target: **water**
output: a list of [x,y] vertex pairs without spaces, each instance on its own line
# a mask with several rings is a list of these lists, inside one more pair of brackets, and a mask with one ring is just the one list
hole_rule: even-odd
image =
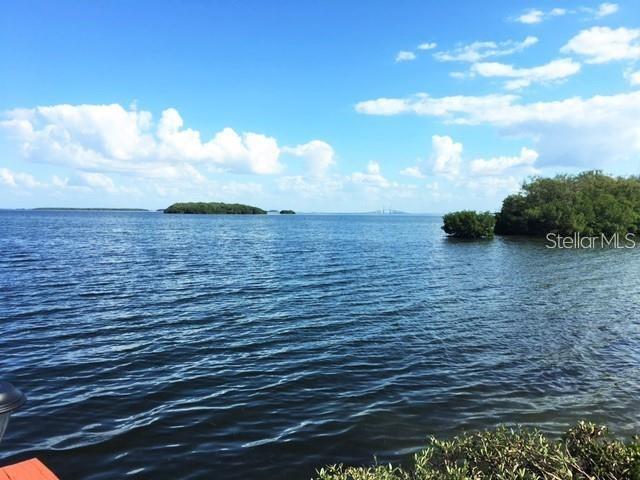
[[623,436],[640,429],[640,250],[548,251],[541,242],[511,239],[471,242],[450,241],[441,234],[439,218],[422,216],[172,216],[154,213],[0,212],[0,375],[28,392],[29,403],[12,421],[0,450],[2,464],[38,455],[63,479],[309,479],[318,466],[338,462],[407,461],[429,433],[446,436],[507,422],[539,425],[554,435],[581,417],[606,422]]

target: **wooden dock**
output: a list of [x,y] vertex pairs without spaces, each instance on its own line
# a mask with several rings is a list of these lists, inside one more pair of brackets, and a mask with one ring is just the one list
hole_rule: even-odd
[[0,468],[0,480],[60,480],[39,460],[35,458],[25,461]]

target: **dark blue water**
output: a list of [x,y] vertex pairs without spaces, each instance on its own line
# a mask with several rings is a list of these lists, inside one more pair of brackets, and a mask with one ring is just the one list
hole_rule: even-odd
[[428,434],[448,435],[505,422],[538,425],[555,434],[581,417],[605,422],[625,436],[640,428],[640,250],[550,251],[540,242],[510,239],[468,243],[448,240],[440,233],[440,218],[421,216],[175,216],[154,213],[2,212],[0,216],[0,376],[22,387],[30,403],[13,419],[0,450],[2,463],[37,455],[65,480],[132,478],[157,479],[307,479],[323,464],[407,460]]

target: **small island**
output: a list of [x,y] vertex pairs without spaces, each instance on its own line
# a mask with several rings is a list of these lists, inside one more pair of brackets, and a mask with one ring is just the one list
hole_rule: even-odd
[[283,210],[282,209],[279,213],[282,215],[288,215],[295,214],[295,211],[287,209]]
[[237,203],[229,204],[221,202],[188,202],[184,203],[175,203],[164,210],[164,213],[169,214],[249,214],[266,214],[266,211],[257,207]]
[[496,220],[494,215],[490,212],[485,212],[479,213],[474,211],[466,210],[454,212],[447,214],[443,217],[443,225],[441,228],[449,235],[457,238],[472,239],[493,238]]

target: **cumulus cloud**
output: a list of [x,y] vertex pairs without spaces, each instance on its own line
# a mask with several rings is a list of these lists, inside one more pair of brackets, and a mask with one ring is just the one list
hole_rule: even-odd
[[528,36],[523,41],[519,42],[511,40],[502,42],[486,41],[477,41],[467,45],[461,45],[452,50],[437,52],[433,55],[435,59],[442,62],[468,62],[475,63],[487,58],[492,58],[510,55],[521,51],[537,43],[538,39],[533,36]]
[[619,4],[606,2],[600,4],[597,8],[587,7],[579,7],[575,9],[555,8],[545,11],[535,8],[527,10],[513,20],[517,22],[531,25],[540,23],[551,18],[572,14],[576,14],[582,12],[587,14],[594,19],[599,19],[615,13],[619,10]]
[[412,166],[404,169],[400,171],[400,174],[406,176],[416,178],[425,178],[425,176],[422,172],[419,166]]
[[448,136],[433,135],[432,140],[433,170],[434,174],[444,176],[445,178],[454,179],[459,175],[460,171],[461,158],[463,147],[461,143],[454,142],[452,138]]
[[619,9],[618,4],[612,3],[601,3],[594,14],[596,18],[600,18],[616,13]]
[[521,188],[523,180],[515,176],[498,177],[496,176],[488,176],[486,177],[480,177],[467,180],[464,184],[469,189],[480,192],[483,195],[489,197],[496,196],[497,194],[504,195],[518,192]]
[[336,163],[334,149],[326,142],[318,140],[313,141],[293,147],[284,147],[282,152],[304,159],[306,162],[308,170],[312,176],[320,177],[324,176],[329,168]]
[[381,174],[381,168],[379,163],[375,161],[370,161],[368,164],[365,172],[356,172],[351,174],[350,179],[354,183],[372,187],[383,188],[390,188],[393,184]]
[[602,166],[618,161],[630,160],[640,154],[640,129],[637,119],[640,108],[640,90],[628,93],[606,96],[599,95],[589,98],[575,97],[556,101],[525,103],[516,95],[454,96],[435,98],[424,93],[405,98],[387,98],[365,101],[355,105],[358,112],[371,115],[386,115],[413,114],[440,118],[449,123],[465,125],[488,125],[497,127],[503,135],[531,138],[536,144],[536,149],[547,164],[585,166]]
[[4,167],[0,169],[0,184],[13,188],[25,188],[30,189],[43,186],[43,184],[37,180],[30,174],[22,172],[16,172]]
[[[156,180],[145,180],[143,184],[146,192],[151,191],[156,195],[173,199],[186,198],[207,200],[208,199],[223,199],[227,201],[237,201],[248,202],[250,198],[255,198],[263,192],[263,186],[255,182],[222,181],[207,179],[198,183],[194,183],[191,181],[170,181],[162,179]],[[124,190],[121,186],[120,191]]]
[[96,191],[102,191],[108,193],[131,193],[136,189],[128,188],[118,188],[110,176],[95,172],[79,172],[70,179],[66,177],[62,178],[56,175],[52,176],[50,181],[42,180],[37,180],[33,175],[22,172],[16,172],[6,168],[0,168],[0,185],[3,185],[26,192],[30,190],[37,189],[43,190],[52,189],[75,191],[81,192]]
[[530,9],[515,19],[519,22],[526,24],[534,24],[542,22],[544,16],[544,12],[538,9]]
[[636,60],[640,59],[640,29],[629,29],[622,27],[616,29],[612,29],[608,27],[594,27],[582,31],[572,38],[561,50],[564,53],[572,53],[584,56],[587,63],[598,64],[621,60]]
[[401,51],[397,53],[395,60],[396,62],[400,62],[411,61],[416,59],[416,54],[410,51]]
[[435,49],[437,47],[437,43],[433,42],[426,42],[418,45],[417,48],[418,50],[422,50],[422,51]]
[[301,195],[305,197],[316,199],[321,196],[327,197],[342,189],[344,184],[343,178],[339,177],[307,177],[300,175],[286,176],[278,178],[276,183],[279,190],[286,192],[293,192]]
[[553,17],[563,16],[569,13],[568,9],[562,8],[554,8],[546,12],[539,9],[529,9],[519,16],[515,18],[516,21],[525,24],[535,24],[540,23],[548,18]]
[[128,173],[153,178],[182,178],[186,176],[197,182],[202,176],[192,164],[198,164],[238,173],[271,174],[281,171],[282,165],[279,160],[280,149],[275,138],[252,132],[240,134],[228,127],[218,132],[209,140],[203,141],[199,131],[184,127],[183,119],[175,109],[170,108],[163,111],[159,123],[154,127],[151,113],[133,108],[128,110],[117,104],[107,105],[58,105],[25,109],[17,109],[6,112],[0,126],[11,134],[20,144],[22,153],[28,160],[65,165],[87,171]]
[[82,180],[88,187],[100,189],[104,190],[108,192],[115,192],[116,188],[114,183],[112,179],[108,176],[100,173],[92,172],[81,172],[79,175]]
[[454,71],[449,73],[449,76],[456,79],[461,80],[469,77],[471,75],[467,72]]
[[514,79],[506,82],[505,87],[510,90],[514,90],[526,87],[534,83],[546,83],[563,80],[570,76],[577,74],[581,68],[580,64],[570,59],[566,58],[552,61],[544,65],[530,68],[516,68],[510,65],[494,62],[482,62],[474,64],[472,68],[472,72],[484,77],[500,77]]
[[631,72],[625,75],[631,86],[640,86],[640,71],[634,71],[636,72]]
[[471,161],[470,166],[470,170],[474,175],[489,176],[501,175],[508,171],[517,170],[524,174],[536,174],[540,171],[533,167],[539,156],[535,150],[523,147],[518,156],[500,156],[487,159],[479,158]]
[[277,187],[280,191],[296,193],[302,197],[316,199],[322,197],[334,199],[344,195],[345,201],[352,202],[354,198],[364,196],[368,201],[412,196],[416,186],[409,184],[403,184],[390,180],[383,175],[380,163],[376,161],[369,161],[364,171],[357,171],[347,175],[334,174],[321,176],[292,175],[279,177],[276,182]]
[[454,123],[479,123],[478,117],[484,117],[490,115],[495,108],[497,114],[514,103],[519,97],[515,95],[460,96],[432,97],[424,93],[405,98],[380,98],[372,100],[363,101],[356,104],[355,108],[358,113],[373,115],[383,115],[387,116],[410,113],[425,116],[443,117]]

